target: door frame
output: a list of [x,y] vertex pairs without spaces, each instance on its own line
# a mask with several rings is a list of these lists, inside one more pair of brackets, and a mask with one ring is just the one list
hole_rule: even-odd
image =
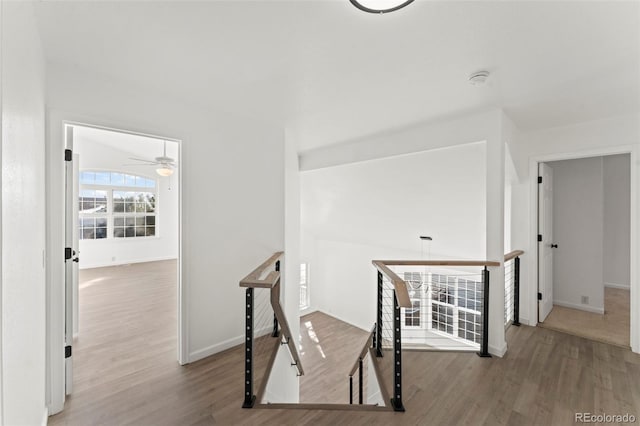
[[530,157],[529,162],[530,206],[529,257],[529,279],[528,306],[530,319],[529,325],[536,326],[538,322],[538,303],[537,295],[539,286],[538,277],[538,243],[537,239],[538,229],[538,167],[539,163],[622,154],[630,154],[630,160],[630,247],[630,344],[633,352],[640,353],[640,284],[638,280],[637,260],[638,252],[638,175],[637,166],[639,149],[637,145],[626,145],[614,147],[543,155]]
[[46,190],[47,229],[46,234],[47,246],[47,281],[46,304],[47,311],[46,348],[46,401],[49,416],[64,410],[65,397],[64,356],[64,293],[65,287],[63,255],[65,243],[64,238],[64,210],[65,206],[64,189],[64,155],[66,126],[73,125],[114,131],[127,134],[150,137],[178,143],[178,171],[179,175],[178,190],[178,237],[177,300],[178,318],[177,331],[177,361],[181,366],[188,363],[189,332],[188,315],[188,281],[184,279],[183,220],[183,139],[161,136],[146,128],[124,123],[116,123],[85,116],[79,116],[49,109],[47,121],[46,166],[47,185]]

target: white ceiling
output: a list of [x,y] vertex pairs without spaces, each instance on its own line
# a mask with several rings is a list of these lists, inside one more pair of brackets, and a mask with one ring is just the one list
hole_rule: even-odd
[[[47,1],[38,3],[39,25],[48,61],[73,65],[204,104],[247,115],[288,129],[304,150],[348,140],[387,129],[489,107],[503,107],[521,129],[531,130],[639,111],[640,105],[640,2],[456,1],[419,0],[404,9],[387,15],[366,14],[353,7],[348,0],[233,2],[63,2]],[[466,82],[469,73],[483,68],[492,72],[489,87],[473,87]]]
[[[152,160],[156,157],[162,156],[164,151],[164,140],[152,137],[119,132],[110,130],[81,126],[74,126],[74,150],[81,154],[84,150],[91,149],[92,144],[100,144],[111,148],[118,152],[122,153],[122,163],[135,163],[135,161],[129,161],[130,157]],[[177,160],[178,158],[178,143],[171,141],[166,141],[167,156]]]

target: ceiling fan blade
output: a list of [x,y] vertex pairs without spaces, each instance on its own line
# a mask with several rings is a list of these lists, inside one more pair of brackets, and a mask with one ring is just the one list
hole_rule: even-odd
[[122,166],[154,166],[157,164],[153,163],[131,163],[127,164],[122,164]]
[[145,159],[130,157],[127,159],[131,160],[144,162],[152,164],[157,164],[157,161]]

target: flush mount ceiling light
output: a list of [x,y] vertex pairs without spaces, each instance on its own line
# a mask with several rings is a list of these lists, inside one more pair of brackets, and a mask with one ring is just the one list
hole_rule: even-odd
[[415,0],[350,0],[351,3],[356,7],[361,10],[369,13],[382,14],[392,12],[400,9],[408,5]]
[[489,79],[490,73],[487,71],[479,71],[472,73],[469,77],[469,83],[475,86],[482,86],[486,84],[488,77]]

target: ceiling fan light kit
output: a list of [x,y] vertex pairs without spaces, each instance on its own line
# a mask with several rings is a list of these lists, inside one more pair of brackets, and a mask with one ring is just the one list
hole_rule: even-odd
[[168,167],[160,167],[162,168],[157,168],[156,171],[157,174],[163,177],[167,177],[172,175],[174,170]]
[[167,149],[167,141],[164,141],[163,155],[155,158],[154,160],[143,159],[139,158],[129,158],[132,160],[141,162],[139,165],[154,166],[160,166],[156,169],[156,173],[160,176],[165,177],[169,177],[174,173],[174,169],[177,167],[175,159],[167,156],[166,147]]
[[383,14],[395,11],[405,7],[415,0],[350,0],[351,3],[357,8],[365,12],[377,14]]

